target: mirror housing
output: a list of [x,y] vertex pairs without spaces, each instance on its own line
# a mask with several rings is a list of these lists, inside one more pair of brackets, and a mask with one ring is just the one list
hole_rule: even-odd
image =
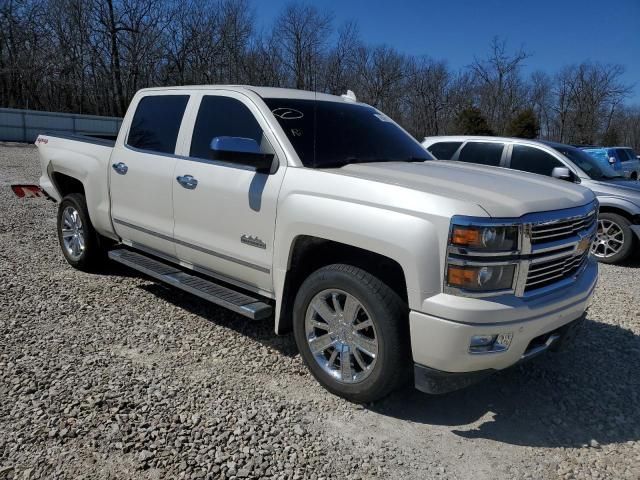
[[210,156],[212,160],[216,160],[255,168],[256,172],[269,174],[274,173],[278,169],[275,161],[275,155],[270,153],[262,153],[258,144],[254,139],[239,137],[222,136],[213,138],[210,143]]
[[610,165],[615,165],[616,161],[616,158],[612,156],[608,158],[610,159],[608,160]]
[[572,177],[571,173],[569,169],[565,167],[554,167],[551,174],[552,177],[555,178],[568,181],[572,181]]

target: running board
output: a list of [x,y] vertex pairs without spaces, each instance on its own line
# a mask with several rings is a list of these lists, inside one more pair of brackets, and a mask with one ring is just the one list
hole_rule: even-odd
[[214,304],[221,306],[254,320],[260,320],[272,316],[272,307],[262,301],[195,275],[191,274],[179,269],[172,265],[133,251],[125,249],[115,249],[108,252],[109,258],[119,263],[134,269],[155,279],[195,295]]

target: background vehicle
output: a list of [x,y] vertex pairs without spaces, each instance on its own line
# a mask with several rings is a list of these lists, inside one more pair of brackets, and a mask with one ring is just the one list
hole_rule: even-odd
[[610,158],[614,158],[621,163],[622,169],[626,177],[637,181],[640,177],[640,161],[632,148],[626,147],[604,147],[606,148]]
[[451,390],[566,343],[582,320],[597,280],[597,265],[588,253],[596,228],[597,203],[591,190],[502,170],[488,171],[478,166],[433,162],[421,145],[383,113],[346,95],[342,97],[284,89],[226,86],[155,88],[136,93],[114,145],[93,139],[41,135],[37,140],[42,166],[41,186],[59,203],[58,231],[63,253],[70,264],[85,271],[97,268],[111,241],[120,244],[108,252],[109,258],[252,319],[274,317],[276,333],[292,330],[302,357],[316,379],[330,391],[355,401],[374,401],[407,381],[413,371],[416,387],[435,394]]
[[640,237],[640,187],[637,182],[624,179],[621,174],[576,147],[552,142],[496,137],[447,136],[449,137],[426,137],[422,145],[437,158],[509,168],[558,178],[580,184],[592,190],[596,195],[600,204],[600,213],[597,239],[593,246],[593,254],[601,261],[608,263],[617,263],[625,260],[633,253]]
[[[610,155],[608,149],[600,147],[578,147],[587,153],[600,162],[601,165],[605,167],[609,167],[620,173],[624,173],[622,163],[617,157]],[[625,177],[629,178],[629,174],[625,174]]]

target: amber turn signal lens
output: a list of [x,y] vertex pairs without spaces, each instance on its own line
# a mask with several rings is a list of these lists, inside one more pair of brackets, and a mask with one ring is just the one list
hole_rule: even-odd
[[480,229],[476,228],[472,228],[455,226],[452,232],[452,244],[460,246],[481,246],[481,236]]
[[455,286],[461,288],[467,288],[471,285],[475,284],[477,280],[477,268],[468,268],[452,265],[448,266],[448,276],[447,280],[450,285]]
[[494,291],[511,289],[515,272],[515,265],[511,264],[490,266],[462,266],[450,264],[447,269],[447,282],[449,286],[472,291]]

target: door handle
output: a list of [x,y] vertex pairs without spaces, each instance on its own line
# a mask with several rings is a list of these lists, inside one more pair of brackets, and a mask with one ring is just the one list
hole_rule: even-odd
[[191,189],[192,190],[196,188],[198,183],[198,182],[193,176],[189,175],[183,175],[185,176],[180,176],[176,177],[176,179],[181,186],[187,189]]
[[127,173],[128,169],[127,165],[122,162],[118,162],[120,163],[116,163],[112,164],[112,168],[119,174],[121,175],[125,175]]

